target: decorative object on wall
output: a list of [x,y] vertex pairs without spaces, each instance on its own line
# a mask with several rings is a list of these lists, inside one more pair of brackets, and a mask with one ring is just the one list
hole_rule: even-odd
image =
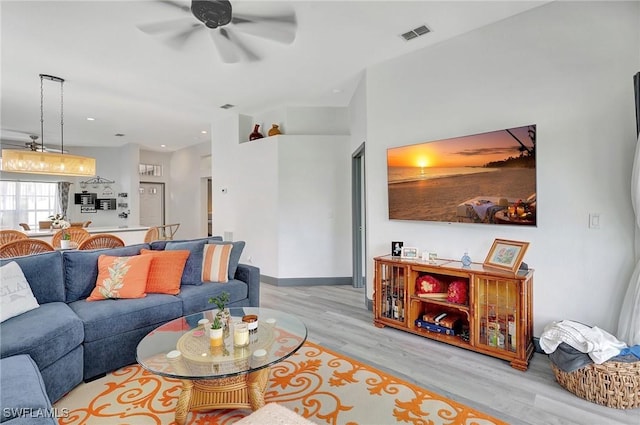
[[83,187],[91,186],[92,188],[97,189],[102,185],[105,190],[108,189],[113,192],[110,186],[115,183],[115,181],[103,178],[96,176],[96,177],[80,182],[80,186]]
[[472,262],[472,261],[467,251],[465,251],[461,259],[461,262],[465,268],[470,266]]
[[[35,150],[29,151],[2,149],[2,172],[15,172],[36,174],[78,176],[90,176],[95,174],[96,162],[94,158],[72,155],[64,153],[64,118],[63,105],[64,93],[63,88],[65,80],[59,77],[44,74],[40,74],[40,105],[41,127],[40,146],[32,144]],[[60,126],[61,136],[59,153],[46,151],[44,144],[44,79],[60,83]]]
[[259,130],[260,125],[255,123],[253,131],[249,136],[249,139],[250,141],[258,139],[265,137],[264,136]]
[[273,136],[282,134],[281,130],[279,129],[279,125],[275,124],[272,124],[272,126],[270,130],[268,132],[268,136]]
[[154,164],[146,164],[140,163],[139,166],[139,175],[148,176],[161,177],[163,174],[163,169],[162,165]]
[[[388,193],[389,219],[498,224],[536,225],[537,210],[535,201],[536,185],[536,124],[479,134],[387,149]],[[523,207],[522,217],[507,214],[508,208],[517,204]]]
[[529,244],[528,242],[524,242],[500,239],[495,239],[491,248],[483,264],[484,266],[516,273],[519,268]]

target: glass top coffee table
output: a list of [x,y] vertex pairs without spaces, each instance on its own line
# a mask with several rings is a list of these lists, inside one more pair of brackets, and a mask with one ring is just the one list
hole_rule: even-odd
[[[145,369],[155,374],[182,380],[182,391],[177,404],[175,421],[179,425],[184,424],[189,411],[235,408],[249,408],[256,410],[264,405],[264,394],[268,381],[270,366],[283,360],[296,352],[306,342],[307,330],[303,322],[295,316],[275,310],[251,307],[229,308],[231,316],[230,325],[223,334],[222,341],[211,340],[208,329],[214,321],[217,310],[194,314],[171,321],[155,329],[142,339],[137,348],[137,361]],[[248,322],[250,330],[248,335],[234,332],[234,324],[251,315],[257,316],[257,325]],[[210,322],[205,329],[200,323],[204,318]]]

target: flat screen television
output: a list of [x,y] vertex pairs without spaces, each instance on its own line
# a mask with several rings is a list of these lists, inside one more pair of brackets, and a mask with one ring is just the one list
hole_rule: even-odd
[[393,220],[414,220],[444,222],[460,222],[490,224],[536,226],[538,209],[536,195],[536,124],[525,126],[392,148],[387,149],[388,196],[389,218]]

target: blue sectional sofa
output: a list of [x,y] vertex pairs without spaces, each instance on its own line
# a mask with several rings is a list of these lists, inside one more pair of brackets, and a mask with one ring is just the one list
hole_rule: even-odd
[[[259,306],[259,268],[238,263],[245,242],[233,242],[229,274],[234,277],[226,283],[201,283],[200,276],[204,244],[222,241],[219,236],[185,241],[161,241],[112,249],[85,251],[60,251],[0,260],[0,266],[14,260],[21,268],[38,303],[39,307],[0,323],[0,361],[2,409],[22,406],[4,406],[5,402],[17,400],[9,393],[20,389],[10,387],[9,376],[5,372],[5,362],[21,355],[28,355],[37,366],[50,401],[55,402],[81,382],[91,380],[126,365],[135,363],[136,346],[148,332],[166,322],[179,317],[216,308],[207,301],[225,291],[230,294],[229,307]],[[90,302],[86,300],[95,286],[98,273],[98,255],[125,256],[138,255],[142,249],[188,249],[190,254],[184,269],[179,294],[173,295],[152,293],[143,298],[107,300]],[[3,416],[0,421],[8,420]]]

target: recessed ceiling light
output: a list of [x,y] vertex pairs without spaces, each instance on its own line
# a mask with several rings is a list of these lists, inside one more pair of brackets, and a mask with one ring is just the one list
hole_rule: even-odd
[[202,130],[201,133],[202,134],[207,134],[207,131],[206,130]]
[[219,107],[222,109],[230,109],[234,107],[236,105],[228,104],[229,103],[225,104]]
[[342,90],[337,88],[335,88],[331,91],[335,94],[338,94],[342,92]]
[[118,137],[123,137],[126,135],[122,133],[116,133],[115,136]]
[[164,148],[167,146],[165,144],[161,144],[160,147]]
[[91,117],[87,117],[87,121],[95,121],[95,118]]

